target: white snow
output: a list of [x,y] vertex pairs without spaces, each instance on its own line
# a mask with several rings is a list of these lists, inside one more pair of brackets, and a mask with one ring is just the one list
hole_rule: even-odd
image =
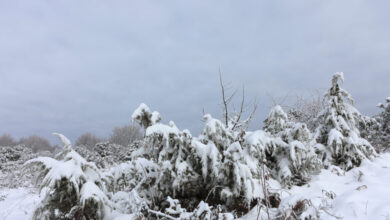
[[146,136],[158,135],[162,135],[165,140],[168,140],[170,135],[171,134],[175,135],[179,135],[180,132],[179,129],[175,126],[172,127],[164,124],[157,123],[147,128],[146,132]]
[[64,148],[68,148],[72,146],[71,142],[70,141],[66,136],[65,138],[65,135],[58,133],[53,133],[53,135],[57,136],[61,141],[64,146]]
[[[390,219],[390,153],[385,153],[376,158],[371,161],[367,160],[363,162],[361,166],[353,169],[347,172],[332,167],[327,170],[322,170],[319,175],[314,175],[312,181],[305,185],[299,187],[294,185],[290,190],[280,189],[282,201],[281,206],[286,207],[291,206],[295,201],[305,199],[311,200],[314,206],[318,209],[323,206],[327,205],[327,213],[320,210],[320,215],[321,219],[336,219],[331,214],[335,216],[341,217],[345,220],[354,219],[361,220],[368,219],[381,219],[386,220]],[[16,189],[0,188],[0,220],[29,219],[35,207],[39,201],[38,191],[30,188],[22,188]],[[135,215],[126,215],[113,212],[105,218],[109,220],[116,219],[128,219],[135,218]],[[252,211],[242,218],[244,220],[250,220],[257,219],[258,209],[255,207]],[[326,193],[335,195],[334,199],[325,196]]]
[[37,189],[27,188],[20,188],[16,189],[0,188],[0,220],[18,220],[29,219],[32,215],[33,211],[40,200]]
[[[363,162],[361,166],[353,169],[347,172],[338,171],[331,168],[327,170],[322,170],[320,174],[313,177],[312,181],[305,185],[299,187],[295,186],[288,190],[280,190],[282,202],[281,205],[287,207],[298,200],[306,199],[310,200],[317,209],[326,205],[330,206],[324,211],[320,211],[320,218],[326,220],[333,220],[336,218],[330,215],[341,217],[345,220],[364,220],[377,219],[390,220],[390,153],[385,153],[376,158],[372,161],[367,160]],[[245,220],[252,220],[257,219],[257,206],[241,219]],[[326,193],[334,193],[336,196],[333,200],[325,196]]]

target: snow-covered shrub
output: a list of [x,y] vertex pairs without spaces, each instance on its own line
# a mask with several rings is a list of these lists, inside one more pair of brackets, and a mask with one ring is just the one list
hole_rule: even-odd
[[[129,192],[135,190],[151,209],[164,209],[168,208],[165,202],[168,196],[179,200],[183,206],[190,211],[194,210],[202,200],[213,205],[223,204],[225,209],[233,209],[238,206],[249,208],[251,202],[262,195],[256,159],[242,146],[237,134],[228,128],[220,121],[208,115],[204,115],[205,127],[201,135],[197,138],[192,136],[188,130],[180,131],[172,121],[168,125],[160,123],[161,117],[157,112],[152,113],[146,105],[142,104],[133,114],[133,119],[146,128],[144,141],[139,142],[139,148],[132,153],[132,161],[124,163],[112,168],[111,173],[115,180],[116,190]],[[154,115],[158,115],[158,120],[152,119]]]
[[[116,204],[119,204],[119,208],[122,212],[127,213],[134,213],[134,209],[138,211],[153,205],[153,201],[157,193],[157,189],[152,187],[156,181],[159,174],[160,168],[157,164],[150,160],[141,157],[128,162],[122,163],[118,165],[111,168],[108,175],[113,177],[113,190],[114,194],[113,198]],[[126,197],[122,195],[129,195]]]
[[[195,172],[192,167],[190,153],[191,155],[191,141],[192,137],[188,131],[180,131],[172,121],[168,125],[157,123],[150,126],[146,129],[144,141],[138,150],[134,151],[132,155],[134,158],[134,166],[140,166],[144,169],[138,169],[137,172],[147,169],[146,178],[147,183],[142,184],[141,188],[152,188],[145,191],[151,191],[148,195],[152,194],[150,199],[162,201],[165,200],[168,195],[175,196],[179,195],[189,197],[197,195],[199,193],[199,174]],[[139,177],[146,174],[138,173],[134,173]],[[158,170],[154,169],[158,166]]]
[[90,162],[94,162],[98,168],[109,168],[117,164],[130,160],[131,152],[138,147],[138,143],[136,142],[129,146],[125,146],[114,144],[107,142],[102,142],[92,146],[94,147],[90,147],[83,145],[75,146],[73,149],[85,159]]
[[115,164],[117,164],[130,160],[130,156],[133,149],[127,146],[118,145],[116,144],[112,144],[108,142],[103,142],[95,145],[92,149],[92,151],[96,152],[100,157],[102,161],[101,164],[104,164],[103,168],[104,167],[110,167]]
[[350,94],[340,87],[340,82],[344,81],[343,73],[336,73],[333,77],[331,86],[325,95],[327,102],[326,109],[319,115],[318,120],[321,121],[321,125],[317,128],[315,136],[316,141],[326,147],[325,154],[329,155],[323,159],[331,159],[331,162],[339,166],[345,170],[348,170],[356,166],[359,166],[364,159],[370,158],[376,154],[374,149],[368,141],[360,136],[360,133],[358,127],[360,123],[365,123],[364,118],[353,106],[353,100]]
[[202,201],[197,206],[193,211],[189,212],[184,208],[181,207],[180,201],[176,199],[172,199],[172,198],[168,196],[167,201],[169,207],[165,209],[165,213],[149,210],[150,213],[156,216],[170,219],[179,220],[195,220],[199,219],[210,220],[215,220],[219,219],[226,220],[231,220],[235,219],[233,213],[223,213],[220,207],[215,208],[206,203]]
[[36,157],[39,155],[32,153],[32,149],[22,145],[17,145],[12,147],[0,147],[0,187],[18,188],[19,187],[28,187],[33,186],[33,181],[34,177],[33,173],[27,172],[23,172],[23,165],[26,161]]
[[316,209],[318,208],[314,207],[311,201],[307,199],[294,196],[291,196],[290,198],[283,201],[282,202],[278,210],[279,213],[276,215],[280,217],[276,219],[287,220],[293,220],[297,219],[302,220],[315,220],[320,219],[320,212]]
[[78,146],[74,146],[73,149],[75,151],[82,157],[89,162],[91,162],[95,163],[98,168],[104,168],[105,166],[104,160],[103,160],[97,152],[92,150],[92,148],[87,147],[89,146],[81,145],[76,145]]
[[372,118],[368,118],[370,119],[366,126],[361,129],[361,131],[365,136],[366,139],[375,147],[377,151],[386,151],[390,150],[390,97],[386,99],[386,103],[380,103],[379,102],[378,107],[382,109],[382,112],[381,112],[376,116]]
[[133,214],[142,215],[142,211],[143,211],[148,208],[148,206],[144,199],[138,195],[138,192],[134,189],[130,191],[119,191],[113,194],[112,199],[113,205],[116,209],[122,213],[129,214]]
[[245,139],[248,146],[259,153],[257,153],[257,158],[264,162],[267,167],[270,171],[273,177],[285,185],[289,186],[293,184],[301,185],[309,180],[313,172],[321,168],[321,163],[317,158],[317,156],[311,146],[311,134],[304,123],[295,123],[289,120],[287,115],[279,105],[273,107],[264,123],[264,131],[259,131],[249,134]]
[[198,138],[193,138],[191,146],[194,150],[193,164],[197,165],[193,167],[196,172],[201,174],[201,178],[206,191],[212,194],[207,196],[210,199],[205,202],[214,201],[214,204],[222,203],[226,205],[228,209],[236,209],[240,207],[250,208],[252,202],[260,198],[263,194],[260,182],[260,170],[257,161],[248,149],[242,145],[244,133],[238,133],[233,130],[228,128],[220,121],[206,114],[204,117],[205,127]]
[[47,157],[40,157],[27,161],[25,166],[30,166],[35,165],[39,167],[40,171],[39,177],[40,181],[41,195],[42,200],[34,212],[33,219],[103,219],[106,210],[111,207],[109,199],[105,194],[105,185],[102,179],[103,176],[94,163],[88,162],[72,149],[70,142],[64,135],[54,133],[60,138],[64,145],[63,150],[55,159]]
[[142,103],[141,103],[139,107],[134,111],[131,118],[132,118],[132,121],[137,123],[142,127],[145,129],[152,125],[157,123],[161,121],[161,117],[159,113],[155,111],[153,113],[150,109],[146,104]]

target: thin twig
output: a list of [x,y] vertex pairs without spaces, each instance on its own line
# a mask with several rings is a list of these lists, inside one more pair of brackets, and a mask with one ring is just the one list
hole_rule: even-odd
[[149,208],[148,212],[149,212],[156,215],[156,216],[160,216],[173,220],[177,220],[180,218],[176,218],[160,212],[158,211],[150,210]]
[[[227,128],[228,126],[228,103],[225,97],[225,89],[222,79],[222,75],[220,67],[219,69],[219,79],[221,88],[222,96],[222,102],[224,103],[222,103],[224,107],[224,111],[225,113],[224,112],[225,124]],[[233,96],[229,97],[232,98],[232,97]]]

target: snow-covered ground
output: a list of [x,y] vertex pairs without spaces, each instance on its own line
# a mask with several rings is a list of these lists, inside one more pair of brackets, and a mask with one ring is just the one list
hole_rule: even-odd
[[[318,175],[313,177],[310,183],[300,187],[294,187],[290,190],[281,191],[282,199],[282,205],[286,206],[291,202],[304,198],[312,201],[313,205],[318,207],[322,204],[324,204],[325,192],[336,194],[335,198],[326,200],[329,206],[326,212],[321,211],[321,219],[335,219],[334,216],[341,217],[346,220],[351,219],[361,219],[390,220],[390,153],[386,153],[377,158],[372,161],[365,161],[361,166],[346,173],[337,174],[334,170],[324,170]],[[29,219],[39,199],[38,192],[30,188],[8,189],[2,188],[0,191],[0,220],[18,220]],[[257,209],[255,208],[242,219],[249,220],[257,219]],[[117,218],[126,217],[118,214]]]
[[12,189],[0,188],[0,220],[20,220],[29,219],[35,207],[39,200],[38,192],[36,189],[26,188]]
[[[335,215],[345,220],[353,219],[390,220],[390,153],[380,155],[372,161],[366,161],[360,166],[340,175],[336,174],[337,172],[329,170],[324,170],[318,175],[313,177],[310,183],[300,187],[294,187],[290,190],[281,192],[282,201],[282,205],[287,205],[290,201],[293,205],[295,201],[302,199],[307,199],[311,200],[314,206],[318,207],[323,204],[326,192],[335,194],[335,198],[325,200],[330,206],[327,212],[321,211],[321,219],[336,219]],[[242,219],[247,220],[257,219],[257,209],[255,208]]]

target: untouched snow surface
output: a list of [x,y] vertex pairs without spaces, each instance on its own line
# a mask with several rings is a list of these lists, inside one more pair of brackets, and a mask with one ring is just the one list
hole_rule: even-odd
[[[390,153],[380,155],[372,161],[366,161],[359,167],[355,168],[348,172],[339,174],[331,169],[322,171],[319,175],[313,177],[310,183],[303,186],[281,191],[282,202],[281,205],[287,206],[289,202],[295,201],[299,199],[310,199],[315,206],[320,206],[324,197],[323,190],[335,193],[336,197],[327,201],[331,207],[327,211],[333,215],[341,217],[345,220],[354,219],[361,219],[390,220]],[[26,188],[12,189],[0,188],[0,220],[18,220],[29,219],[39,199],[37,190]],[[112,213],[108,219],[130,219],[136,216],[118,214]],[[242,219],[245,220],[253,220],[257,218],[257,209],[255,208]],[[321,212],[321,219],[334,219],[336,218],[324,212]]]
[[10,189],[0,188],[0,220],[20,220],[29,219],[35,207],[39,201],[38,191],[34,189],[28,188]]

